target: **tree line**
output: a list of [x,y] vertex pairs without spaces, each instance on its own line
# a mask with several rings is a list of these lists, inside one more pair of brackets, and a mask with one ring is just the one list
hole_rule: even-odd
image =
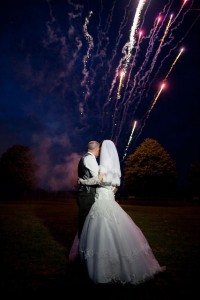
[[[122,168],[123,177],[122,178],[122,190],[126,191],[126,193],[136,196],[168,196],[175,195],[178,190],[178,175],[175,163],[165,149],[161,146],[157,140],[147,138],[134,152],[128,156]],[[2,199],[11,198],[19,198],[40,188],[37,178],[37,172],[39,167],[36,162],[30,147],[22,145],[13,145],[2,154],[0,158],[0,195]],[[188,176],[188,191],[194,196],[200,196],[200,161],[192,163]]]

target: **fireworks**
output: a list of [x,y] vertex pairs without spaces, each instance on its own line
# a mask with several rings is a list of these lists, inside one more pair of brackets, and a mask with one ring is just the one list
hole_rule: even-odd
[[164,81],[167,80],[167,79],[169,76],[176,63],[184,50],[184,48],[181,48],[181,49],[174,61],[171,66],[166,76],[165,77]]
[[136,127],[137,123],[137,121],[135,121],[132,129],[131,134],[128,141],[127,146],[126,146],[124,154],[123,159],[124,160],[127,154],[127,151],[132,140],[134,131]]
[[120,93],[120,92],[122,85],[123,77],[125,76],[125,72],[122,70],[120,74],[120,80],[118,88],[117,97],[119,100],[121,96]]
[[126,70],[130,61],[131,55],[131,53],[135,44],[136,39],[135,38],[136,33],[138,29],[140,19],[142,10],[145,4],[146,0],[140,0],[137,7],[133,22],[131,29],[130,37],[128,47],[128,51],[126,56],[125,57],[125,70]]
[[[139,25],[139,21],[141,18],[141,11],[144,9],[145,1],[140,1],[137,8],[133,24],[131,30],[130,39],[128,45],[126,43],[123,49],[126,49],[126,55],[121,59],[116,71],[117,73],[120,67],[123,69],[123,73],[120,77],[119,84],[117,90],[117,99],[121,99],[120,102],[116,102],[114,106],[114,113],[112,119],[112,134],[111,136],[117,144],[122,135],[126,134],[126,129],[125,129],[127,121],[130,117],[134,117],[142,101],[149,95],[154,78],[158,75],[160,70],[163,65],[164,59],[160,62],[159,58],[162,54],[163,50],[172,43],[174,36],[172,39],[172,33],[176,28],[176,20],[181,13],[187,1],[183,1],[180,9],[175,18],[174,19],[174,14],[170,14],[170,9],[171,3],[169,2],[158,16],[155,21],[154,25],[148,36],[141,36],[142,31],[139,31],[139,36],[137,46],[133,52],[136,41],[136,35]],[[143,118],[143,123],[140,128],[140,134],[149,115],[159,98],[165,86],[164,82],[158,91],[155,95],[151,106]],[[148,42],[146,54],[141,65],[137,67],[137,57],[140,50],[140,47],[144,41]],[[172,64],[168,72],[163,81],[166,81],[184,49],[181,50]],[[113,92],[115,90],[116,80],[116,76],[112,83],[111,89],[109,92],[109,102],[111,101]],[[171,54],[172,50],[169,48],[165,57],[167,58]],[[122,95],[122,82],[125,89]],[[183,18],[179,23],[179,27],[183,20]],[[161,31],[163,32],[161,39],[160,36]],[[127,153],[127,149],[125,149],[125,153]],[[127,144],[129,145],[131,141]]]
[[[153,10],[151,6],[151,1],[141,0],[138,1],[135,8],[132,0],[127,0],[126,6],[120,4],[124,14],[121,21],[115,18],[116,7],[118,3],[114,1],[106,18],[104,14],[106,10],[101,1],[101,9],[97,12],[90,10],[85,19],[83,27],[83,35],[86,42],[85,53],[82,59],[83,64],[81,85],[83,92],[81,101],[77,100],[80,113],[89,121],[93,114],[93,108],[95,108],[95,118],[102,124],[98,124],[100,138],[109,137],[117,144],[122,140],[129,140],[123,152],[123,160],[127,155],[131,143],[135,142],[141,133],[152,110],[160,97],[166,86],[166,82],[180,57],[183,52],[183,48],[179,50],[178,54],[170,65],[173,55],[188,32],[187,30],[180,31],[181,25],[183,25],[186,14],[192,9],[193,1],[183,0],[180,4],[180,8],[172,11],[173,0],[168,0],[163,8],[153,14]],[[136,126],[137,122],[135,121],[130,134],[127,124],[134,119],[138,119],[140,126]],[[112,34],[112,23],[119,29],[115,31],[116,35]],[[95,18],[100,21],[95,27],[91,23]],[[157,92],[155,83],[158,81],[162,82]],[[171,65],[166,73],[166,66]],[[175,32],[179,30],[178,38]],[[89,124],[84,123],[88,129]]]
[[165,85],[163,82],[158,92],[155,97],[152,105],[148,112],[148,116],[156,103],[161,93],[165,86]]

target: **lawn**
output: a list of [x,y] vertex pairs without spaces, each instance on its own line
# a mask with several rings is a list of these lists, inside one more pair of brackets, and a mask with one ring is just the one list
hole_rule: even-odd
[[0,284],[1,292],[9,295],[28,296],[32,295],[61,296],[63,293],[65,298],[74,298],[81,292],[81,298],[128,299],[144,300],[151,299],[171,299],[175,297],[179,299],[195,299],[195,292],[199,294],[198,284],[199,280],[200,256],[200,205],[154,206],[120,204],[141,229],[145,235],[156,257],[161,265],[166,265],[167,269],[165,273],[156,276],[153,280],[137,286],[105,285],[95,285],[89,280],[79,264],[69,264],[68,257],[70,248],[77,230],[77,217],[78,211],[75,198],[55,199],[35,200],[0,202]]

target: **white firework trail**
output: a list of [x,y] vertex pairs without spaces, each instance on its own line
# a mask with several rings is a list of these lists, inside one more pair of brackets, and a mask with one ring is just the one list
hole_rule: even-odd
[[125,149],[124,155],[122,160],[124,160],[127,154],[127,151],[131,142],[133,135],[134,132],[137,124],[137,121],[135,121],[132,129],[131,136],[130,134],[129,140]]
[[126,61],[124,68],[126,69],[124,70],[125,72],[127,68],[130,61],[131,55],[131,53],[134,47],[136,41],[135,37],[138,29],[138,25],[139,23],[142,10],[146,2],[146,0],[140,0],[138,5],[136,11],[134,18],[132,27],[131,28],[130,38],[128,46],[128,52],[125,58],[125,62]]
[[122,50],[122,52],[124,55],[124,56],[120,61],[118,66],[116,70],[115,76],[112,82],[111,89],[110,89],[108,98],[110,99],[112,93],[115,85],[118,74],[122,67],[125,74],[129,64],[131,57],[131,53],[134,47],[136,40],[136,38],[135,38],[139,25],[140,18],[142,10],[146,2],[146,0],[139,0],[139,3],[136,9],[136,12],[134,17],[133,22],[131,29],[129,40],[129,42],[125,44]]
[[83,26],[83,30],[84,34],[85,37],[88,42],[88,47],[86,55],[84,55],[83,59],[83,63],[84,67],[82,73],[84,76],[82,81],[81,82],[81,86],[85,86],[86,92],[83,92],[84,96],[84,100],[80,103],[81,110],[80,108],[80,112],[83,116],[84,111],[84,107],[87,100],[90,95],[90,91],[88,82],[89,72],[87,69],[87,65],[88,59],[89,59],[91,54],[90,53],[91,51],[94,47],[93,37],[89,34],[87,29],[89,22],[89,20],[93,12],[91,10],[89,13],[89,16],[85,18],[85,22]]

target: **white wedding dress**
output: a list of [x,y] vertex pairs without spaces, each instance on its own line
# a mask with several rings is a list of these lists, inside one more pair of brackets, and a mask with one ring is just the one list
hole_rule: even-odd
[[141,231],[131,218],[121,207],[115,200],[114,191],[113,193],[114,187],[110,186],[106,186],[97,188],[95,203],[93,205],[86,219],[79,242],[79,253],[83,262],[86,266],[90,279],[96,283],[110,283],[114,282],[125,283],[138,284],[150,279],[157,273],[163,271],[163,267],[160,266],[153,253],[146,239]]
[[136,285],[152,278],[155,274],[165,270],[159,264],[154,255],[146,239],[141,231],[131,218],[121,207],[115,200],[114,190],[116,186],[120,186],[120,182],[121,172],[119,159],[116,147],[111,140],[104,140],[101,146],[100,157],[99,175],[95,178],[91,178],[84,180],[79,178],[81,184],[91,185],[100,184],[96,191],[95,201],[86,218],[80,237],[80,241],[75,238],[69,257],[72,262],[76,255],[76,249],[79,241],[79,253],[82,261],[85,265],[91,280],[96,283],[130,283]]

